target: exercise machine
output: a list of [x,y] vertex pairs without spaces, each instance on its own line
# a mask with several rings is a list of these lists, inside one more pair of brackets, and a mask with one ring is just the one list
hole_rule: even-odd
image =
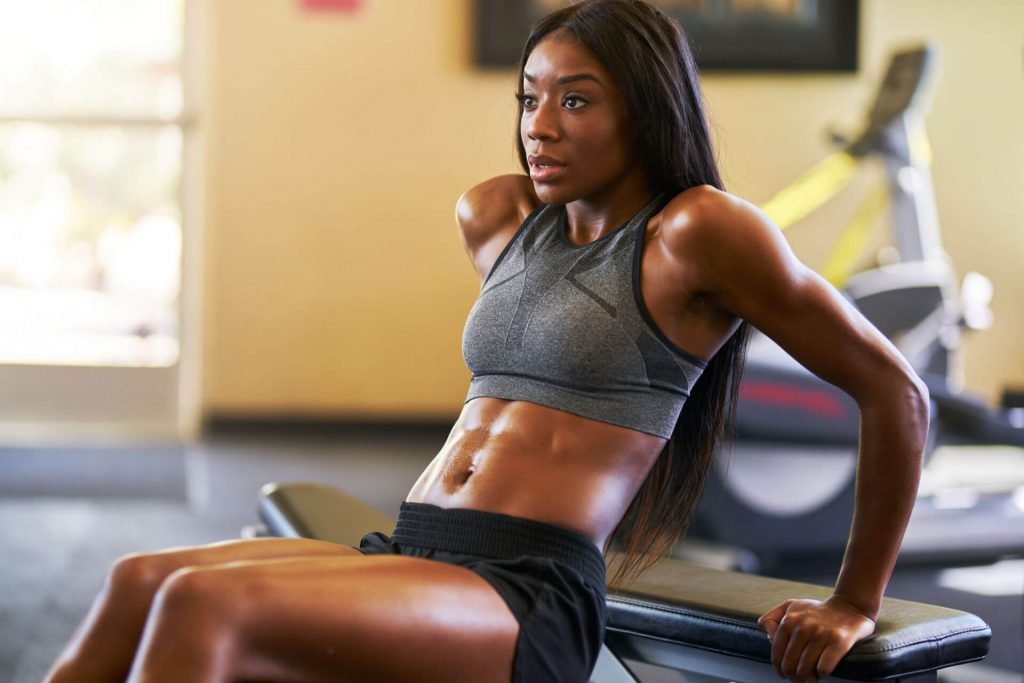
[[[830,593],[829,588],[712,569],[667,558],[656,565],[626,591],[608,595],[609,619],[605,643],[591,679],[594,683],[630,683],[638,680],[629,666],[636,661],[682,671],[687,681],[734,681],[746,683],[778,683],[779,679],[770,663],[770,645],[756,619],[784,599],[799,597],[825,599]],[[855,645],[828,680],[934,682],[939,669],[980,660],[987,654],[991,632],[987,624],[975,615],[950,609],[895,599],[884,599],[874,636]],[[278,536],[316,538],[354,547],[367,531],[393,529],[394,521],[379,511],[334,488],[316,484],[268,484],[263,490],[258,511],[263,524],[258,533]]]
[[[851,140],[833,132],[832,139],[844,146],[761,207],[784,230],[838,194],[867,160],[881,160],[886,179],[870,193],[820,270],[904,355],[928,385],[934,405],[926,455],[938,448],[972,444],[1024,447],[1024,422],[1008,409],[995,409],[961,391],[959,349],[963,331],[983,329],[990,324],[991,283],[981,275],[969,272],[959,285],[941,241],[929,166],[931,155],[924,124],[939,57],[935,48],[926,45],[894,54],[860,135]],[[740,392],[735,442],[717,465],[698,510],[692,534],[676,553],[686,558],[712,544],[735,550],[725,556],[738,569],[769,569],[784,557],[843,552],[852,515],[859,420],[858,408],[849,396],[810,373],[770,340],[755,331]],[[1019,493],[1012,487],[986,492],[974,504],[950,509],[935,490],[925,490],[915,509],[900,561],[984,561],[1024,553],[1024,479]],[[873,229],[887,208],[893,244],[884,248],[874,267],[855,272]]]

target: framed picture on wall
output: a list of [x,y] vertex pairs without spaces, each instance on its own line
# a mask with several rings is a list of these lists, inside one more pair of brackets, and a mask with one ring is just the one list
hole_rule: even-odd
[[[702,71],[818,71],[851,72],[857,70],[859,0],[651,0],[684,27]],[[510,68],[515,66],[531,26],[547,13],[571,3],[562,0],[475,0],[475,64],[482,68]]]

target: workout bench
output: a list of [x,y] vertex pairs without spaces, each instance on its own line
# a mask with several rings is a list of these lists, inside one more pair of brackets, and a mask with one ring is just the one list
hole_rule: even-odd
[[[770,643],[756,622],[759,616],[785,599],[797,597],[824,599],[832,592],[826,587],[706,568],[667,558],[659,562],[626,591],[608,595],[609,619],[604,647],[592,676],[592,683],[628,683],[637,681],[624,660],[644,662],[680,671],[689,683],[721,680],[754,683],[781,681],[770,664]],[[980,660],[987,654],[991,631],[986,623],[973,614],[925,604],[885,598],[874,636],[857,644],[841,662],[831,677],[859,681],[910,681],[918,683],[936,682],[938,669]],[[355,547],[367,531],[391,531],[394,521],[372,507],[336,489],[318,484],[267,484],[262,491],[259,514],[269,536],[317,538]]]

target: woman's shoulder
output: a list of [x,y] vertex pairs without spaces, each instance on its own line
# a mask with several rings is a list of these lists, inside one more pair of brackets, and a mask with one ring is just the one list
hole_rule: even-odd
[[682,191],[670,200],[661,213],[659,235],[670,252],[679,254],[710,251],[721,253],[722,248],[728,250],[752,239],[772,238],[777,236],[778,231],[765,214],[753,204],[737,196],[709,185],[699,185]]
[[708,292],[744,289],[764,289],[772,282],[777,288],[783,283],[795,284],[805,279],[807,269],[797,260],[781,231],[763,211],[747,200],[710,186],[699,186],[683,191],[668,203],[662,213],[658,234],[666,260],[697,283],[696,288]]
[[508,174],[489,179],[471,188],[459,198],[456,210],[456,220],[465,241],[470,248],[487,242],[497,235],[510,230],[514,231],[540,203],[534,191],[532,181],[524,174]]

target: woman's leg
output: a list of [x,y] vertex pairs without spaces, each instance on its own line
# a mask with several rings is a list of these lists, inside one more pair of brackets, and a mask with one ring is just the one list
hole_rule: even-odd
[[131,555],[121,559],[113,566],[87,615],[51,669],[46,680],[51,683],[79,683],[119,681],[127,677],[155,594],[169,575],[183,568],[253,560],[300,556],[334,556],[360,554],[353,549],[325,542],[302,539],[260,539],[247,541],[233,541],[195,548],[175,549],[156,553]]
[[519,626],[505,603],[488,582],[466,568],[434,561],[402,556],[369,556],[356,558],[316,557],[242,563],[183,570],[170,577],[157,594],[129,680],[133,683],[252,681],[385,681],[509,683]]

